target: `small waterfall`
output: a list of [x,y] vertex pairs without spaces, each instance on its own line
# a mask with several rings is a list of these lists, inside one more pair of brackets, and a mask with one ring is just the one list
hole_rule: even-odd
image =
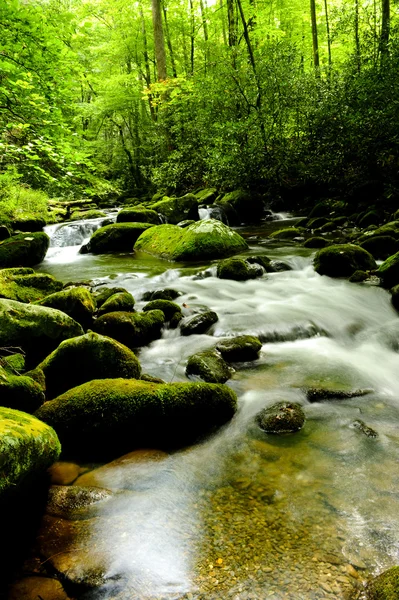
[[210,213],[210,209],[206,207],[204,208],[200,208],[198,209],[199,217],[200,220],[207,220],[211,218]]
[[168,222],[168,221],[165,215],[164,215],[160,213],[158,213],[158,216],[161,224],[167,224]]
[[[50,247],[64,247],[81,245],[87,241],[95,231],[101,227],[105,219],[102,216],[101,218],[84,220],[47,226],[44,231],[50,236]],[[110,219],[114,220],[114,216],[111,215],[105,220],[109,221]]]
[[211,205],[213,206],[205,206],[198,209],[199,216],[200,220],[204,220],[213,219],[218,220],[222,222],[228,226],[228,220],[224,211],[221,206]]
[[287,212],[273,212],[273,211],[269,209],[267,210],[266,210],[264,214],[265,214],[264,220],[267,221],[273,221],[288,220],[292,218],[291,214]]

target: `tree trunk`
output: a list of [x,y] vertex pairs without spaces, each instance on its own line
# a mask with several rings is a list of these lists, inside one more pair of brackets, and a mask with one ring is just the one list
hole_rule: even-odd
[[381,58],[385,58],[388,54],[389,50],[390,22],[390,0],[382,0],[382,20],[381,27],[380,44],[380,48]]
[[205,48],[204,57],[205,55],[205,74],[208,61],[208,53],[209,55],[208,48],[208,40],[209,40],[207,23],[206,18],[206,13],[205,9],[204,0],[200,0],[200,7],[202,23],[203,30],[204,34]]
[[[330,26],[329,22],[328,7],[327,0],[324,0],[325,13],[326,29],[327,36],[328,56],[328,62],[330,68],[332,64],[331,43]],[[358,2],[358,0],[355,1]]]
[[355,0],[355,54],[356,60],[357,72],[360,73],[360,48],[359,25],[359,0]]
[[[143,52],[145,72],[144,76],[147,87],[149,88],[151,84],[151,73],[148,52],[147,37],[146,33],[145,20],[141,4],[140,6],[140,12],[142,29],[143,47]],[[156,112],[155,112],[152,100],[152,96],[150,93],[148,96],[149,107],[152,120],[156,122]]]
[[165,7],[164,2],[162,5],[164,18],[165,28],[166,39],[170,57],[171,61],[173,77],[177,78],[176,64],[175,61],[173,47],[171,41],[170,33],[167,18],[167,11]]
[[320,65],[319,57],[318,34],[317,30],[316,7],[315,0],[310,0],[311,15],[312,31],[313,53],[313,58],[314,66],[317,73]]
[[157,78],[159,82],[167,78],[165,46],[163,29],[160,0],[152,0],[152,15],[154,34],[154,42],[157,73]]
[[192,76],[194,73],[194,65],[195,43],[195,20],[193,0],[189,0],[190,14],[190,71]]

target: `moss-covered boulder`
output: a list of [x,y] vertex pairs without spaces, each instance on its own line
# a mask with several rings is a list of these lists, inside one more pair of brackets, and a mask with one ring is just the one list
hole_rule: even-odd
[[293,402],[284,402],[284,401],[272,405],[264,409],[256,416],[256,420],[260,428],[264,431],[268,433],[278,434],[283,433],[290,433],[298,431],[302,428],[305,422],[305,414],[300,404]]
[[2,357],[2,366],[8,373],[16,375],[21,374],[25,369],[25,356],[21,353],[15,352],[13,353]]
[[50,240],[47,234],[43,232],[36,232],[27,234],[18,234],[0,242],[0,268],[17,267],[30,267],[42,262],[49,247]]
[[258,265],[262,267],[266,272],[273,272],[272,261],[271,259],[264,255],[253,255],[251,256],[246,258],[246,261],[250,264]]
[[364,228],[369,226],[370,225],[377,225],[382,221],[381,216],[377,211],[373,210],[364,213],[360,215],[357,223],[359,227]]
[[57,460],[60,453],[60,445],[57,435],[51,427],[34,417],[18,410],[0,407],[0,454],[1,458],[0,499],[2,500],[27,481],[31,481],[37,476],[43,474],[50,465]]
[[46,224],[44,217],[30,216],[21,218],[17,219],[13,222],[13,226],[14,230],[18,230],[22,232],[38,232],[42,231]]
[[351,244],[343,244],[341,245],[333,245],[320,250],[316,255],[314,261],[314,269],[321,275],[327,275],[331,277],[350,277],[355,271],[360,270],[367,271],[376,269],[377,266],[374,259],[371,254],[359,246]]
[[369,276],[366,272],[361,270],[358,270],[353,273],[349,279],[350,283],[360,283],[366,281],[369,277]]
[[173,261],[184,261],[223,258],[247,250],[247,244],[241,236],[219,221],[212,219],[196,222],[195,224],[183,229],[173,225],[161,225],[144,232],[136,242],[134,249],[149,253]]
[[63,312],[79,323],[86,329],[91,325],[93,315],[96,309],[94,298],[88,289],[84,287],[79,286],[77,287],[72,287],[50,295],[35,303],[39,305],[59,310]]
[[210,204],[214,202],[216,200],[217,196],[217,189],[215,188],[206,188],[196,191],[194,194],[200,204]]
[[73,389],[53,400],[45,403],[36,413],[39,418],[53,427],[58,432],[64,451],[83,453],[98,457],[106,454],[116,456],[140,447],[180,446],[192,442],[198,437],[228,421],[235,413],[237,401],[234,392],[225,386],[202,383],[183,383],[157,384],[141,381],[121,379],[109,379],[89,382]]
[[14,409],[29,413],[35,412],[43,403],[45,399],[42,388],[32,379],[26,376],[13,374],[0,366],[0,406]]
[[124,288],[120,287],[110,287],[112,288],[105,287],[107,288],[103,288],[96,292],[93,292],[93,296],[94,296],[97,308],[100,308],[105,301],[109,299],[112,295],[119,293],[125,292],[128,291]]
[[243,190],[234,190],[217,199],[217,204],[222,207],[228,218],[230,223],[234,225],[242,223],[251,223],[258,222],[262,216],[264,208],[264,201],[262,196]]
[[185,196],[178,198],[169,198],[165,196],[163,199],[153,204],[149,207],[151,210],[164,216],[170,224],[175,224],[188,219],[198,220],[199,217],[198,212],[198,199],[192,194],[186,194]]
[[311,248],[319,249],[320,248],[324,248],[332,244],[331,243],[331,242],[325,238],[324,238],[320,236],[317,236],[309,238],[304,242],[304,247]]
[[171,288],[166,288],[153,291],[145,292],[142,297],[142,301],[159,300],[168,300],[173,301],[181,295],[181,292],[178,291]]
[[399,284],[389,290],[391,295],[391,302],[394,307],[398,312],[399,310]]
[[366,590],[366,596],[367,600],[397,600],[399,597],[399,566],[394,566],[380,574],[368,583]]
[[257,337],[248,335],[243,335],[221,341],[216,345],[216,349],[227,362],[240,362],[256,360],[258,357],[262,344]]
[[140,364],[134,353],[124,345],[110,338],[93,332],[63,341],[38,367],[45,375],[46,399],[52,399],[72,388],[94,379],[133,378],[139,380],[141,372]]
[[359,244],[363,248],[369,252],[375,259],[380,260],[385,260],[390,256],[396,253],[399,249],[399,241],[392,236],[384,235],[374,235]]
[[0,347],[20,347],[26,354],[28,368],[35,366],[46,356],[56,348],[63,340],[83,334],[82,327],[70,317],[61,311],[41,306],[24,304],[16,301],[0,299]]
[[210,328],[218,321],[218,315],[213,311],[207,311],[187,318],[181,323],[180,327],[181,331],[181,335],[186,336],[194,334],[203,334],[209,332]]
[[119,311],[103,315],[96,320],[93,325],[93,330],[101,334],[112,338],[132,349],[141,347],[160,337],[165,320],[164,313],[159,310],[152,310],[144,313],[135,313]]
[[[377,228],[372,231],[371,236],[388,235],[395,238],[395,239],[399,239],[399,220],[395,220],[387,223]],[[365,234],[360,241],[363,241],[368,238],[371,234]]]
[[321,217],[325,217],[330,215],[331,209],[327,202],[318,202],[313,208],[309,214],[309,218]]
[[217,266],[217,277],[221,279],[229,279],[239,281],[244,281],[262,276],[264,272],[263,268],[258,264],[251,264],[245,259],[233,257],[235,258],[231,258],[225,259],[219,262]]
[[[315,217],[317,218],[309,219],[307,222],[307,227],[311,229],[317,229],[329,222],[327,218],[325,217]],[[298,223],[295,224],[298,226]]]
[[294,227],[290,227],[286,228],[280,229],[276,231],[269,235],[270,238],[277,239],[285,239],[290,240],[288,239],[293,239],[302,235],[302,231],[298,228]]
[[94,209],[93,209],[91,210],[81,210],[73,211],[70,218],[71,221],[85,220],[90,219],[102,218],[106,218],[108,216],[102,211]]
[[377,274],[381,280],[381,285],[386,288],[390,288],[395,286],[399,284],[399,251],[397,253],[391,256],[382,263],[377,270]]
[[217,351],[207,350],[208,351],[199,352],[189,357],[185,371],[188,377],[193,376],[198,377],[204,381],[210,383],[225,383],[232,375],[233,371]]
[[123,291],[114,294],[108,297],[101,305],[98,311],[98,315],[102,315],[110,312],[121,311],[129,312],[133,311],[134,307],[135,301],[134,297],[127,291]]
[[89,252],[95,254],[99,254],[115,252],[132,252],[135,242],[144,231],[154,226],[147,223],[114,223],[116,224],[107,225],[96,230],[84,248],[84,252]]
[[23,302],[33,302],[41,299],[48,295],[63,289],[63,283],[57,280],[51,275],[43,273],[36,273],[30,268],[9,268],[0,270],[0,297]]
[[143,313],[152,310],[161,310],[164,314],[166,323],[168,321],[170,328],[176,328],[180,322],[183,317],[181,307],[177,304],[171,301],[167,300],[160,299],[158,300],[153,300],[151,301],[143,307]]
[[140,223],[149,223],[159,225],[161,221],[157,211],[143,208],[125,208],[120,211],[117,216],[117,223],[127,223],[131,222]]

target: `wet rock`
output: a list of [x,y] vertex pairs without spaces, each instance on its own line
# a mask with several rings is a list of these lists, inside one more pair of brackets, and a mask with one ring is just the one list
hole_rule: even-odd
[[72,221],[84,220],[89,219],[94,219],[108,216],[102,211],[94,209],[91,210],[77,210],[72,212],[70,219]]
[[379,276],[381,280],[381,285],[385,288],[391,288],[399,284],[399,251],[397,253],[391,256],[384,261],[379,267],[377,271],[377,276]]
[[323,202],[318,202],[313,208],[309,214],[309,218],[322,217],[329,216],[331,209],[329,205],[327,203]]
[[359,218],[357,224],[360,228],[364,228],[369,226],[370,225],[379,225],[382,219],[381,218],[381,214],[374,210],[372,210],[366,212],[361,215],[359,215]]
[[373,392],[373,390],[369,389],[345,390],[321,388],[311,388],[306,390],[306,396],[308,401],[312,403],[321,401],[326,400],[330,401],[351,399],[351,398],[364,396]]
[[6,408],[0,407],[0,454],[2,458],[2,476],[0,480],[0,496],[2,500],[7,496],[17,490],[20,484],[41,474],[58,458],[61,448],[57,435],[51,427],[34,417],[22,412]]
[[316,217],[308,220],[307,225],[308,228],[313,229],[318,229],[330,221],[325,217]]
[[54,427],[59,436],[65,452],[80,453],[98,458],[107,455],[115,455],[141,447],[181,446],[193,441],[213,429],[223,424],[232,417],[236,409],[237,400],[234,392],[225,386],[205,383],[183,383],[157,384],[129,379],[107,379],[92,381],[72,389],[53,400],[45,403],[36,413],[37,417]]
[[364,281],[368,279],[369,278],[368,274],[364,271],[360,270],[358,270],[353,273],[353,274],[349,279],[350,282],[355,283],[359,283]]
[[188,227],[196,222],[197,221],[188,219],[186,220],[181,221],[176,225],[179,227],[184,228]]
[[391,302],[394,307],[398,312],[399,310],[399,285],[397,285],[395,286],[389,290],[391,295]]
[[256,417],[256,421],[261,429],[268,433],[290,433],[298,431],[304,426],[305,420],[305,414],[302,407],[299,403],[289,402],[279,402],[262,410]]
[[151,291],[144,293],[142,297],[142,301],[159,300],[168,300],[172,301],[179,297],[181,293],[173,289],[169,288],[165,288],[159,290]]
[[399,597],[399,566],[394,566],[380,574],[368,583],[366,590],[366,594],[367,600],[397,600]]
[[396,253],[399,249],[399,241],[394,237],[387,235],[373,235],[367,239],[358,244],[363,248],[369,252],[375,259],[380,260],[386,260],[390,256]]
[[98,315],[100,316],[107,313],[118,311],[132,312],[134,308],[135,300],[133,296],[129,292],[123,291],[124,292],[119,292],[112,295],[102,303],[98,311]]
[[37,217],[31,216],[33,217],[28,217],[24,218],[16,219],[13,223],[14,230],[18,230],[22,232],[41,232],[47,223],[43,217]]
[[68,315],[86,329],[91,325],[96,306],[92,294],[84,287],[72,287],[55,293],[54,293],[35,303],[37,305],[59,310]]
[[149,374],[143,373],[140,378],[142,381],[146,381],[152,383],[156,383],[161,384],[166,383],[163,379],[153,376]]
[[215,188],[206,188],[195,192],[195,194],[194,194],[198,201],[205,204],[209,204],[213,203],[216,199],[217,195],[217,189]]
[[50,240],[46,233],[40,232],[27,234],[18,234],[0,242],[0,268],[17,267],[30,267],[40,263],[44,258],[49,247]]
[[302,325],[297,325],[283,329],[266,331],[259,333],[258,337],[262,343],[273,343],[285,341],[293,341],[301,339],[308,339],[317,336],[323,336],[328,337],[328,333],[317,325],[313,323],[306,323]]
[[74,482],[83,470],[79,465],[75,463],[62,461],[58,461],[51,466],[48,470],[50,476],[50,480],[51,484],[56,485],[60,485],[65,486],[69,485]]
[[133,249],[141,251],[173,261],[186,261],[222,258],[239,253],[247,249],[247,244],[241,236],[219,221],[212,219],[197,222],[186,228],[182,228],[172,225],[165,225],[157,226],[143,233],[137,241]]
[[28,413],[32,413],[43,404],[45,399],[43,391],[40,385],[30,377],[21,375],[16,375],[8,373],[0,365],[0,406],[14,409]]
[[302,230],[298,228],[294,227],[290,227],[286,228],[280,229],[276,231],[269,235],[269,237],[274,239],[291,240],[302,235]]
[[90,252],[96,254],[100,254],[114,252],[132,252],[134,244],[141,234],[146,230],[154,226],[146,223],[117,223],[103,227],[95,231],[86,247],[85,252]]
[[32,576],[18,580],[9,587],[7,596],[7,600],[70,600],[61,583],[56,579],[48,577]]
[[378,433],[370,427],[365,424],[362,420],[355,420],[353,424],[354,428],[358,430],[362,433],[368,437],[373,438],[374,438],[378,437]]
[[251,264],[244,259],[238,258],[229,258],[218,263],[217,268],[217,277],[221,279],[229,279],[239,281],[244,281],[262,276],[264,272],[263,268],[257,264]]
[[316,236],[314,237],[308,238],[304,243],[304,247],[310,248],[314,248],[318,249],[320,248],[324,248],[330,245],[331,245],[331,241],[330,241],[323,237]]
[[178,198],[170,198],[164,195],[163,199],[150,206],[152,210],[163,215],[167,219],[168,223],[175,224],[185,220],[193,220],[197,221],[199,217],[198,212],[198,199],[192,194],[186,194],[185,196]]
[[185,371],[187,376],[195,376],[199,377],[204,381],[210,383],[225,383],[232,375],[233,371],[223,359],[218,352],[209,350],[207,351],[197,353],[189,357]]
[[14,353],[7,356],[1,358],[3,367],[7,373],[17,375],[22,373],[25,369],[25,358],[23,354],[19,353]]
[[261,266],[267,272],[273,272],[273,270],[271,264],[272,263],[271,259],[266,256],[262,255],[255,255],[248,257],[245,259],[248,263],[253,264],[255,264]]
[[138,223],[148,223],[158,225],[161,223],[158,213],[154,210],[143,208],[125,208],[118,213],[116,221],[119,223],[133,222]]
[[216,349],[227,362],[240,362],[256,360],[258,357],[262,344],[259,339],[254,336],[242,335],[234,338],[223,340],[216,345]]
[[148,344],[152,341],[160,337],[165,320],[163,311],[157,310],[153,310],[143,313],[134,313],[121,311],[106,314],[98,318],[93,325],[93,330],[101,334],[112,338],[131,349],[135,349]]
[[98,505],[102,505],[108,500],[113,497],[113,493],[109,490],[97,486],[93,487],[88,486],[82,487],[76,485],[72,486],[54,485],[49,488],[46,510],[46,513],[53,516],[71,520],[76,520],[92,518],[97,515],[99,509]]
[[143,312],[154,310],[160,310],[164,313],[165,321],[169,324],[170,328],[176,328],[180,322],[183,317],[182,312],[180,306],[173,302],[169,300],[164,300],[160,299],[158,300],[152,300],[147,304],[143,308]]
[[[243,190],[234,190],[217,199],[217,204],[222,208],[231,224],[236,225],[243,223],[258,223],[262,216],[264,208],[264,201],[262,196]],[[201,198],[202,203],[206,201]]]
[[107,300],[112,296],[118,293],[123,293],[128,291],[124,288],[120,287],[111,287],[109,288],[107,287],[93,294],[96,304],[97,308],[100,308],[106,300]]
[[281,272],[288,271],[292,270],[292,267],[283,261],[277,260],[272,260],[271,259],[269,272]]
[[181,331],[181,335],[187,336],[194,334],[202,334],[208,332],[212,325],[218,321],[218,315],[213,311],[208,311],[195,315],[195,316],[184,319],[180,326]]
[[27,303],[42,299],[49,294],[59,291],[63,288],[63,283],[56,280],[53,276],[46,274],[36,273],[30,268],[10,268],[0,270],[0,297]]
[[125,378],[139,379],[141,371],[140,363],[134,353],[127,347],[113,339],[93,332],[90,332],[82,336],[72,338],[61,343],[39,366],[45,377],[46,397],[51,399],[78,385],[94,379],[102,379]]
[[0,299],[0,347],[7,347],[11,346],[21,348],[26,354],[27,368],[35,366],[64,340],[73,337],[83,334],[82,327],[70,317],[61,311],[41,306],[24,304],[15,301]]
[[371,254],[359,246],[351,244],[343,244],[341,245],[333,245],[320,250],[316,255],[314,262],[314,269],[321,275],[327,275],[331,277],[350,277],[355,271],[359,270],[368,271],[376,268],[376,264],[374,259]]

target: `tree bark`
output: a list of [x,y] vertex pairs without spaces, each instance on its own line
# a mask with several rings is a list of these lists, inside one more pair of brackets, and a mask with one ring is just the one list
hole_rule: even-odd
[[390,22],[390,0],[382,0],[382,20],[381,25],[380,46],[380,50],[381,58],[387,57],[389,50]]
[[163,27],[162,22],[161,7],[160,0],[152,0],[152,15],[154,34],[154,39],[155,53],[157,72],[157,76],[158,82],[167,79],[166,58]]
[[[332,64],[331,41],[330,28],[328,11],[328,7],[327,0],[324,0],[325,13],[326,29],[327,37],[328,57],[328,62],[330,68]],[[358,0],[355,1],[358,2]]]
[[164,3],[162,5],[164,18],[165,28],[166,39],[170,57],[172,69],[173,77],[177,78],[177,73],[175,60],[173,48],[171,41],[170,33],[167,18],[167,11],[165,6]]
[[319,55],[318,36],[317,28],[316,9],[316,5],[315,0],[310,0],[311,16],[312,31],[313,53],[313,58],[314,66],[317,73],[320,65]]

